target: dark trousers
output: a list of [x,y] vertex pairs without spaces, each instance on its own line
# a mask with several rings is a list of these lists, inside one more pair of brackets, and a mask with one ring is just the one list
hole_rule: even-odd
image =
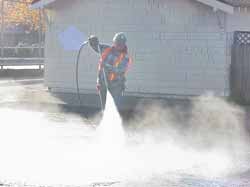
[[[124,89],[124,85],[122,84],[118,85],[120,84],[114,85],[110,84],[108,89],[114,100],[115,104],[118,110],[121,106],[121,102]],[[103,84],[101,84],[100,92],[99,95],[100,93],[100,98],[102,101],[103,106],[105,109],[106,104],[107,92],[106,86]]]

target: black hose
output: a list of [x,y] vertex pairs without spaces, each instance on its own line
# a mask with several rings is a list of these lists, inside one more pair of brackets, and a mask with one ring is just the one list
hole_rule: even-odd
[[75,71],[76,78],[75,76],[76,80],[77,94],[77,95],[80,107],[82,105],[80,96],[79,83],[79,64],[81,52],[84,47],[84,46],[88,44],[88,41],[87,41],[85,42],[81,45],[79,50],[78,52],[76,64],[76,73]]
[[[82,104],[80,96],[79,83],[79,64],[81,52],[85,45],[86,45],[90,42],[86,41],[80,46],[80,49],[79,49],[77,57],[75,75],[76,75],[75,80],[76,78],[77,95],[79,103],[79,106],[83,105]],[[103,68],[102,74],[103,72],[105,83],[105,85],[108,91],[108,84],[106,75],[104,70]],[[103,97],[102,99],[101,94],[99,91],[100,100],[102,111],[104,111],[104,107],[103,100],[102,101]],[[99,54],[101,55],[100,51],[100,46],[98,45]]]

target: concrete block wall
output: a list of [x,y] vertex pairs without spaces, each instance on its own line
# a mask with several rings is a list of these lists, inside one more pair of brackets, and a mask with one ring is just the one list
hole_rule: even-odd
[[[75,92],[75,61],[77,52],[70,52],[64,51],[57,38],[57,35],[69,26],[74,25],[87,36],[90,34],[96,34],[103,43],[111,43],[113,35],[117,32],[122,31],[127,34],[128,40],[129,50],[133,60],[133,64],[128,75],[127,87],[127,94],[140,95],[152,94],[157,96],[158,94],[191,95],[199,95],[211,90],[218,95],[225,95],[228,91],[228,86],[227,56],[226,52],[227,42],[227,32],[221,32],[217,17],[211,8],[191,0],[101,0],[75,0],[73,4],[64,0],[65,6],[60,5],[54,8],[55,14],[54,20],[48,31],[46,40],[47,48],[46,54],[47,58],[46,69],[46,82],[48,86],[57,91],[71,92]],[[80,77],[80,88],[83,93],[95,93],[96,72],[98,57],[91,49],[87,48],[81,56]]]

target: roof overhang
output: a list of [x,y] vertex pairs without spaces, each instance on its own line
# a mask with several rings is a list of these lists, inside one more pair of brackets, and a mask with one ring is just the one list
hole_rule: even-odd
[[[217,0],[195,0],[197,1],[204,4],[209,6],[213,8],[215,11],[220,10],[227,13],[232,14],[234,13],[234,8],[233,6]],[[30,7],[32,9],[43,8],[50,4],[51,3],[55,2],[57,0],[33,0],[33,1]]]
[[43,8],[52,3],[56,1],[57,0],[35,0],[31,3],[30,8],[33,9]]
[[197,1],[204,4],[209,6],[212,7],[215,11],[220,10],[222,11],[230,14],[234,14],[234,7],[228,4],[215,0],[195,0]]

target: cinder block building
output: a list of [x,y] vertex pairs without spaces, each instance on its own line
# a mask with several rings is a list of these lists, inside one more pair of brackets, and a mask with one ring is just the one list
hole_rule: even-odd
[[[46,49],[45,82],[52,92],[72,94],[76,94],[75,69],[75,64],[78,50],[77,46],[79,42],[83,42],[91,34],[97,35],[102,43],[111,43],[114,33],[123,31],[127,34],[129,50],[133,63],[128,75],[126,95],[130,95],[142,97],[154,97],[189,96],[200,95],[210,90],[219,96],[228,96],[230,92],[230,70],[232,59],[231,50],[232,52],[233,36],[235,31],[250,31],[250,0],[244,0],[129,0],[34,0],[31,6],[33,8],[43,8],[47,18]],[[86,47],[81,55],[80,70],[80,88],[81,94],[96,94],[95,86],[96,80],[98,57],[90,48]]]

